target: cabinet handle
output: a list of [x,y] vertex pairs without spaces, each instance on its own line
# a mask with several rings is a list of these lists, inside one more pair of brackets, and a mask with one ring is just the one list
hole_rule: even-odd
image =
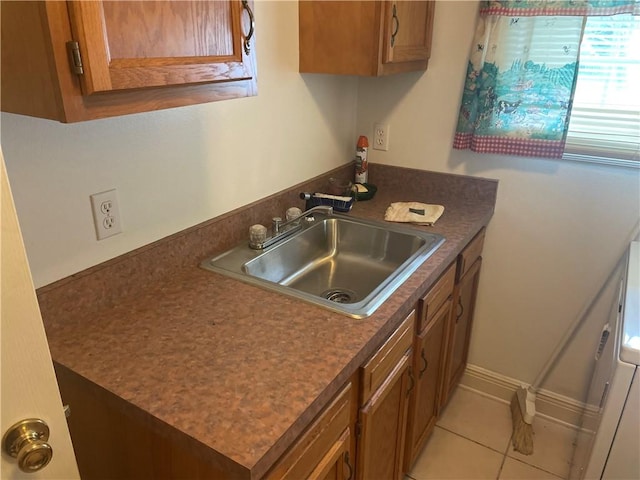
[[392,34],[391,35],[391,47],[394,47],[395,42],[395,38],[398,32],[400,24],[399,19],[397,15],[397,7],[395,3],[393,6],[392,20],[394,20],[395,24],[395,28]]
[[456,316],[456,323],[457,323],[464,313],[464,306],[462,303],[462,298],[460,295],[458,298],[458,306],[460,307],[460,311],[459,312]]
[[406,396],[409,396],[410,393],[413,389],[415,385],[415,379],[411,367],[409,367],[408,372],[409,379],[410,381],[410,385],[406,393]]
[[254,34],[255,25],[255,21],[253,13],[248,3],[248,0],[242,0],[243,7],[247,12],[249,16],[250,22],[250,28],[248,33],[245,37],[244,42],[244,50],[246,55],[250,55],[250,41]]
[[350,462],[349,452],[345,452],[344,457],[344,461],[346,464],[347,465],[349,474],[348,475],[347,480],[351,480],[353,475],[353,468]]
[[421,349],[421,353],[420,355],[423,362],[423,366],[421,370],[419,372],[419,379],[421,379],[424,373],[427,369],[428,365],[428,360],[426,359],[425,352],[424,348]]

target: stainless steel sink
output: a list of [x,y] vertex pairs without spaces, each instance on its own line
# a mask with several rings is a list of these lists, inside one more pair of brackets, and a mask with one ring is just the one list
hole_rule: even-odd
[[443,236],[398,225],[364,220],[336,214],[332,216],[320,216],[313,222],[305,225],[299,232],[264,250],[254,250],[243,244],[201,263],[201,267],[256,285],[299,298],[355,318],[363,318],[372,314],[444,241]]

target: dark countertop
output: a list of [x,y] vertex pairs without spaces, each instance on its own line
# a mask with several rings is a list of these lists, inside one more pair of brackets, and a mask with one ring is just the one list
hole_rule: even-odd
[[[326,403],[414,307],[416,302],[480,229],[487,225],[493,213],[497,181],[467,177],[445,176],[486,193],[459,195],[453,186],[450,192],[421,191],[430,182],[416,178],[416,171],[379,166],[379,190],[374,200],[356,203],[350,215],[381,220],[390,201],[421,201],[444,204],[445,212],[433,227],[416,227],[444,235],[447,241],[370,317],[358,320],[196,267],[200,260],[237,242],[238,229],[214,246],[188,248],[206,236],[206,228],[220,232],[222,224],[245,223],[246,209],[226,215],[39,290],[38,293],[53,360],[123,400],[130,406],[191,437],[213,455],[219,455],[245,478],[261,478]],[[107,283],[119,282],[124,278],[136,287],[124,286],[115,296],[105,293]],[[148,262],[164,258],[172,264],[170,272],[150,268]],[[443,174],[423,172],[418,175],[435,176],[436,184],[445,183]],[[276,196],[263,200],[269,205],[280,204]],[[419,185],[411,192],[402,179]],[[292,195],[289,191],[280,195],[286,203]],[[322,178],[291,190],[312,186]]]

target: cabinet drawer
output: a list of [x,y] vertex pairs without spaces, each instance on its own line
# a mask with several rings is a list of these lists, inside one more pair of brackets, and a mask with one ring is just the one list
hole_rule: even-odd
[[416,314],[415,308],[385,343],[361,369],[362,378],[362,392],[361,403],[364,404],[369,400],[371,396],[385,380],[400,360],[405,353],[412,345]]
[[349,383],[336,397],[294,444],[265,478],[265,480],[286,479],[295,480],[311,477],[313,473],[324,468],[324,464],[334,456],[334,450],[339,447],[348,451],[350,411],[351,383]]
[[458,262],[458,272],[456,276],[458,281],[471,267],[480,255],[482,252],[485,234],[485,228],[483,227],[480,231],[471,241],[460,254]]
[[418,327],[418,332],[422,332],[428,325],[440,308],[453,292],[454,282],[455,284],[456,263],[454,262],[449,266],[445,272],[427,293],[420,301],[421,306]]

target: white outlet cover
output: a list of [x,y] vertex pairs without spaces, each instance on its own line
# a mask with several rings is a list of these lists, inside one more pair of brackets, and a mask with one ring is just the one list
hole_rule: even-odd
[[388,151],[389,147],[389,124],[375,123],[374,125],[373,148],[377,150]]
[[122,232],[122,227],[117,194],[117,190],[113,189],[107,191],[90,195],[95,230],[97,239],[102,240]]

